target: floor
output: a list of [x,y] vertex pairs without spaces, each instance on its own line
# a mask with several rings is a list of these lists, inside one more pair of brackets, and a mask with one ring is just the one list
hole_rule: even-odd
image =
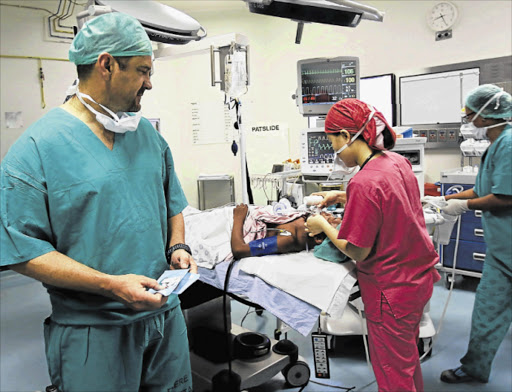
[[[0,273],[0,392],[23,392],[44,391],[45,386],[50,385],[45,361],[42,331],[42,323],[50,313],[50,304],[46,292],[40,283],[9,271]],[[442,370],[458,366],[459,359],[465,352],[469,336],[471,314],[476,286],[478,282],[477,278],[457,277],[456,282],[441,329],[434,341],[432,356],[424,361],[422,365],[425,391],[437,392],[446,391],[512,392],[512,333],[509,331],[499,350],[493,366],[490,382],[486,384],[449,385],[441,382],[439,376]],[[373,373],[367,366],[361,335],[354,337],[337,337],[335,350],[329,354],[331,379],[317,379],[313,377],[302,392],[322,392],[346,390],[353,387],[353,391],[375,392],[377,388]],[[232,322],[239,324],[243,321],[243,327],[264,333],[272,338],[276,325],[275,318],[266,311],[261,316],[252,311],[246,316],[247,306],[237,303],[232,303]],[[436,284],[431,302],[430,314],[437,329],[449,293],[442,280]],[[299,353],[309,365],[311,370],[314,366],[312,354],[311,337],[304,337],[292,330],[287,337],[299,346]],[[283,375],[279,374],[266,383],[254,388],[249,392],[269,392],[282,391],[297,392],[301,389],[286,387]]]

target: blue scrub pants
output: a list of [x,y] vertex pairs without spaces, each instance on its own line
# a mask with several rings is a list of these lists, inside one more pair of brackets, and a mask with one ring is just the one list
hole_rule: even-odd
[[181,307],[178,306],[161,314],[126,325],[118,326],[74,326],[57,324],[49,318],[44,323],[47,362],[52,383],[62,392],[88,391],[93,392],[143,391],[148,392],[193,392],[192,386],[187,331]]
[[480,281],[476,292],[472,318],[470,338],[467,354],[461,359],[463,371],[482,382],[487,382],[491,371],[492,362],[500,345],[509,329],[512,319],[512,276],[509,266],[487,253]]

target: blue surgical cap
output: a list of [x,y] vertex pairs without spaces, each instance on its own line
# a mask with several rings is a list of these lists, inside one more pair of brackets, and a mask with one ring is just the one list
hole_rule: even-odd
[[482,107],[488,103],[480,114],[481,117],[495,119],[508,119],[512,117],[512,98],[510,94],[502,90],[502,88],[492,84],[484,84],[471,91],[466,98],[465,106],[472,110],[474,113],[478,112]]
[[150,56],[152,53],[152,46],[148,36],[144,29],[138,20],[131,16],[116,12],[101,15],[85,23],[74,39],[69,50],[69,60],[77,65],[96,63],[98,57],[101,53],[106,52],[115,57],[140,56]]

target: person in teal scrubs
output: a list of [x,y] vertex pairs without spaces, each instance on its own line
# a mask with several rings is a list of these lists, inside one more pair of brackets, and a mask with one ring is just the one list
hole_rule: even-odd
[[187,202],[179,181],[169,146],[148,120],[137,115],[143,93],[151,89],[152,47],[146,32],[135,18],[119,13],[110,13],[95,18],[86,23],[76,36],[69,51],[70,60],[77,65],[79,81],[66,104],[53,109],[26,130],[9,151],[1,163],[1,265],[41,281],[48,290],[53,312],[44,324],[45,345],[50,379],[59,391],[153,391],[192,392],[192,386],[186,325],[176,294],[167,297],[147,291],[161,288],[156,279],[167,269],[190,268],[191,272],[197,272],[197,267],[184,240],[184,222],[182,214]]
[[487,250],[481,279],[477,288],[472,316],[470,339],[466,355],[461,360],[461,367],[442,371],[441,380],[448,383],[477,382],[488,382],[494,357],[511,324],[512,318],[512,141],[512,102],[511,95],[494,85],[487,84],[480,86],[471,92],[466,99],[465,108],[465,118],[475,126],[475,133],[484,132],[491,143],[482,157],[474,188],[457,194],[444,196],[446,203],[443,212],[453,215],[458,215],[469,210],[482,210],[482,222]]

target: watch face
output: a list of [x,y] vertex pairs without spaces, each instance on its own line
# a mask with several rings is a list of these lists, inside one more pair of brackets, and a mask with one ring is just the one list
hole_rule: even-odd
[[442,2],[435,5],[432,9],[427,18],[428,23],[431,28],[436,31],[441,31],[446,30],[453,26],[456,20],[457,16],[457,11],[456,7],[452,4],[448,2]]

